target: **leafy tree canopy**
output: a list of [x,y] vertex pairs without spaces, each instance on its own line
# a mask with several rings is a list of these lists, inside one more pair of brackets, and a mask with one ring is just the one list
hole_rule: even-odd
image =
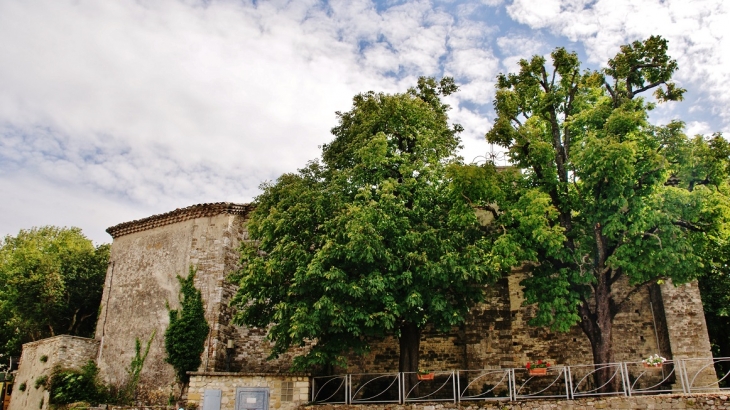
[[345,354],[366,352],[371,339],[394,335],[400,339],[401,371],[416,371],[420,331],[429,324],[444,330],[463,322],[471,306],[483,298],[483,285],[495,279],[498,269],[488,252],[490,245],[469,201],[455,190],[448,172],[461,161],[454,153],[459,144],[460,125],[448,125],[447,107],[440,98],[458,90],[451,79],[420,78],[417,87],[396,95],[371,92],[355,96],[351,111],[338,114],[339,124],[331,130],[336,139],[322,147],[322,161],[313,161],[297,173],[283,175],[274,183],[264,184],[248,226],[252,241],[242,246],[242,269],[231,278],[241,286],[232,303],[238,308],[237,323],[269,328],[269,338],[274,342],[273,357],[292,348],[309,344],[310,348],[293,362],[297,368],[345,363]]
[[100,303],[109,255],[109,244],[96,246],[84,236],[79,228],[63,228],[46,226],[20,231],[17,236],[6,236],[0,243],[0,334],[5,345],[0,347],[0,351],[19,355],[21,343],[61,334],[69,334],[88,337],[93,336],[97,314]]
[[[612,321],[631,295],[662,279],[671,279],[676,284],[695,279],[711,258],[708,251],[727,236],[728,204],[728,142],[720,135],[689,138],[683,132],[684,123],[674,121],[662,126],[650,124],[647,114],[656,104],[638,96],[652,89],[657,102],[681,100],[684,91],[670,80],[678,65],[666,54],[667,42],[658,36],[624,46],[602,71],[582,70],[577,55],[559,47],[552,54],[550,64],[541,55],[520,62],[520,72],[498,76],[495,109],[497,116],[493,127],[486,135],[488,141],[507,148],[514,170],[480,178],[478,167],[468,167],[458,173],[463,193],[477,204],[493,205],[494,256],[505,266],[532,265],[531,275],[523,282],[527,303],[537,303],[539,308],[533,323],[564,331],[577,323],[591,340],[595,363],[613,363]],[[628,293],[619,291],[617,283],[626,281],[633,287]]]
[[[707,327],[714,357],[728,357],[730,352],[730,242],[726,239],[718,242],[717,246],[711,248],[709,257],[710,263],[706,264],[705,269],[698,281],[701,293]],[[730,372],[730,364],[721,362],[714,366],[719,378]],[[727,382],[723,382],[723,387],[727,387]]]

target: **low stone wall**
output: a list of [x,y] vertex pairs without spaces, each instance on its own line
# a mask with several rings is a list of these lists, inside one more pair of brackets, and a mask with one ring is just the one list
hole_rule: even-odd
[[300,410],[452,410],[489,410],[493,409],[506,410],[553,410],[557,409],[578,410],[609,409],[730,409],[730,400],[727,394],[714,394],[668,395],[629,397],[583,398],[572,400],[546,400],[482,402],[442,403],[429,403],[402,405],[389,404],[373,405],[315,405],[301,406]]
[[236,401],[236,388],[241,387],[260,387],[269,389],[269,409],[294,410],[308,402],[310,387],[308,375],[299,374],[228,373],[224,372],[192,372],[187,395],[188,403],[196,403],[202,410],[205,390],[221,390],[221,405],[220,410],[234,410]]
[[24,344],[10,404],[9,410],[48,409],[49,396],[44,381],[50,378],[53,367],[57,365],[63,368],[80,368],[90,360],[94,360],[98,352],[99,342],[96,340],[66,335],[62,335]]

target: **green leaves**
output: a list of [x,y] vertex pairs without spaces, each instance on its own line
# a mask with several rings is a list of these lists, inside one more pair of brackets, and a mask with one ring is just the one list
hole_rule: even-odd
[[54,367],[50,380],[49,403],[53,405],[62,405],[80,402],[84,402],[94,405],[107,402],[109,395],[108,389],[101,381],[99,375],[99,369],[93,361],[89,361],[80,369],[65,369],[58,367]]
[[46,226],[20,231],[17,236],[6,236],[0,243],[0,334],[5,345],[0,347],[0,352],[19,354],[20,344],[57,334],[70,334],[91,337],[93,333],[109,256],[109,245],[94,247],[91,241],[84,236],[79,228],[63,228]]
[[[201,364],[201,355],[204,349],[204,344],[209,332],[209,326],[205,318],[205,313],[200,291],[194,287],[194,281],[196,270],[191,266],[187,277],[183,278],[178,275],[177,277],[180,284],[180,309],[170,310],[169,315],[169,323],[165,333],[165,350],[167,354],[165,361],[174,367],[178,381],[185,384],[189,378],[186,372],[197,370]],[[136,341],[137,356],[131,365],[130,376],[138,378],[154,334],[148,343],[145,353],[140,356],[140,341]]]
[[[332,130],[335,140],[323,146],[322,163],[314,161],[296,174],[282,176],[273,184],[265,186],[249,225],[252,241],[242,246],[242,269],[230,278],[241,286],[232,303],[239,309],[235,321],[252,326],[269,327],[269,337],[274,343],[272,357],[304,344],[311,346],[307,354],[294,360],[299,369],[316,365],[343,364],[345,354],[366,352],[370,338],[397,335],[404,322],[446,328],[463,321],[470,306],[482,299],[482,285],[494,280],[499,273],[487,252],[492,243],[481,240],[485,234],[468,199],[456,189],[457,176],[465,172],[454,153],[459,144],[458,126],[448,126],[447,107],[439,98],[457,90],[452,80],[422,79],[408,93],[392,95],[371,92],[354,97],[352,111],[338,114],[340,124]],[[488,186],[473,187],[475,197],[492,191]]]
[[665,85],[665,88],[657,88],[655,95],[660,102],[669,101],[681,101],[685,90],[678,87],[670,81],[673,74],[678,68],[677,63],[667,55],[667,40],[657,36],[652,36],[643,42],[637,41],[621,47],[621,52],[608,61],[608,67],[604,70],[607,75],[613,77],[614,81],[613,93],[631,99],[637,94],[660,85]]
[[[503,268],[533,262],[532,271],[524,283],[527,303],[538,303],[539,310],[532,323],[564,331],[578,322],[593,343],[600,343],[626,298],[613,286],[621,280],[638,287],[636,292],[662,278],[672,278],[675,284],[696,278],[712,260],[710,249],[727,238],[728,205],[727,188],[730,145],[722,136],[688,138],[683,132],[684,124],[676,120],[664,126],[650,125],[646,113],[654,106],[635,96],[654,88],[658,100],[681,100],[684,91],[670,81],[678,64],[667,55],[667,41],[657,36],[622,47],[603,72],[581,72],[577,56],[558,47],[551,55],[552,69],[541,55],[521,61],[519,73],[498,76],[495,106],[497,117],[493,127],[486,135],[488,141],[506,147],[516,168],[520,169],[509,182],[491,172],[468,169],[453,172],[462,194],[498,210],[489,226],[494,242],[491,255]],[[611,360],[608,355],[596,360]]]

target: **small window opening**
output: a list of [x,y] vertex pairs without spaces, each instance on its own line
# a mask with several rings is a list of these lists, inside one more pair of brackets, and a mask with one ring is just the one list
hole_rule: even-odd
[[281,394],[281,401],[284,402],[289,402],[293,401],[293,397],[294,383],[291,381],[284,381],[283,383],[282,381]]

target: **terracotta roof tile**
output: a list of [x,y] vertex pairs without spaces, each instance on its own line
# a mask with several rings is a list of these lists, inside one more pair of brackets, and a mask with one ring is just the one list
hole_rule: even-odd
[[179,208],[173,211],[119,224],[108,228],[106,231],[114,238],[129,234],[196,218],[209,217],[222,214],[245,215],[252,211],[254,207],[250,204],[241,204],[226,202],[220,202],[216,203],[210,203],[198,204],[183,208]]

